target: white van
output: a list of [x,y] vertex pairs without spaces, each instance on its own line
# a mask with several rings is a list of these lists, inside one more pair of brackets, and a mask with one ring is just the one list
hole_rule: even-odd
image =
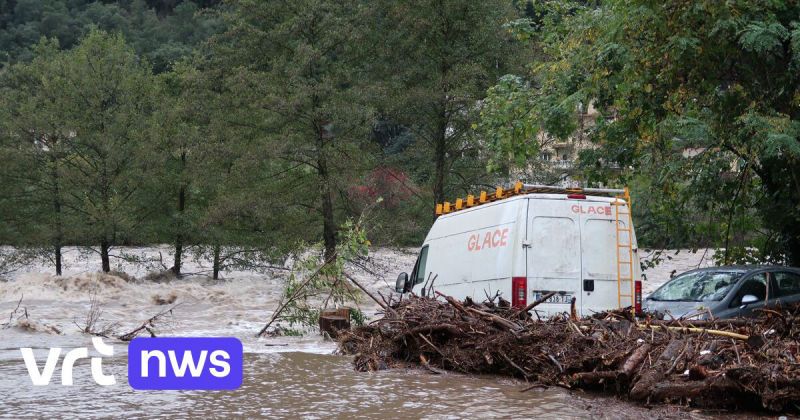
[[541,315],[569,312],[573,297],[580,316],[587,316],[597,312],[624,307],[641,308],[641,273],[636,242],[628,204],[629,198],[627,190],[603,189],[563,189],[554,187],[517,183],[511,189],[498,188],[494,194],[481,193],[479,200],[472,196],[457,200],[453,207],[449,202],[437,206],[437,218],[426,238],[410,277],[404,272],[398,277],[397,291],[432,296],[434,290],[459,299],[469,297],[479,302],[498,294],[517,307],[524,307],[550,292],[557,293],[535,308]]

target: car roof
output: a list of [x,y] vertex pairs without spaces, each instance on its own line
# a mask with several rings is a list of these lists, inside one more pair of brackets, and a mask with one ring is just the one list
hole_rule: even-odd
[[799,268],[776,265],[727,265],[723,266],[717,266],[700,268],[687,271],[683,273],[696,272],[747,272],[761,270],[783,270],[800,271]]
[[669,279],[659,286],[651,295],[655,293],[680,276],[691,273],[708,272],[718,272],[739,273],[744,274],[764,270],[788,270],[800,274],[800,268],[775,265],[727,265],[721,266],[706,267],[689,270],[679,273]]

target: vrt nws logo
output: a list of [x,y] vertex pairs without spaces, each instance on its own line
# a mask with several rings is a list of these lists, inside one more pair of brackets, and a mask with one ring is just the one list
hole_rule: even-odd
[[[40,372],[32,348],[26,347],[20,349],[32,383],[36,386],[45,386],[49,384],[56,367],[62,349],[58,347],[50,348],[44,367]],[[73,385],[73,366],[78,359],[89,358],[87,347],[73,349],[66,353],[62,362],[61,377],[61,384],[69,386]],[[105,375],[102,371],[102,357],[92,357],[90,362],[91,368],[91,373],[94,380],[98,385],[107,386],[117,384],[114,375]],[[114,352],[113,346],[106,345],[100,337],[92,337],[93,348],[102,356],[113,356]]]

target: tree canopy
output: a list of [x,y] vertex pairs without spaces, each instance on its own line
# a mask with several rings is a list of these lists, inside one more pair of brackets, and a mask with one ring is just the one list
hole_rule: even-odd
[[114,2],[90,0],[0,0],[0,66],[19,61],[28,61],[34,57],[34,47],[42,37],[58,39],[61,48],[72,48],[94,27],[111,33],[120,32],[139,55],[147,57],[157,72],[163,72],[174,62],[191,54],[195,48],[221,29],[220,21],[211,13],[199,13],[202,9],[218,5],[219,1],[185,0],[139,0]]
[[171,243],[174,249],[172,271],[180,276],[184,254],[207,255],[214,261],[214,274],[238,266],[269,266],[311,243],[322,242],[326,259],[336,255],[341,226],[356,217],[384,244],[418,244],[434,218],[434,203],[510,181],[517,174],[535,182],[556,182],[538,156],[548,142],[575,136],[591,140],[573,173],[573,181],[588,185],[630,185],[634,191],[637,230],[643,246],[724,248],[720,261],[800,262],[800,109],[800,7],[793,2],[608,0],[492,1],[260,1],[140,0],[129,2],[68,0],[0,0],[0,153],[6,163],[0,170],[0,241],[37,250],[60,270],[61,247],[76,244],[101,253],[104,271],[110,269],[113,247],[124,244]]
[[700,244],[725,247],[725,258],[731,262],[735,246],[756,251],[755,259],[800,261],[800,231],[798,227],[799,155],[798,128],[800,41],[800,6],[791,2],[707,1],[611,1],[599,5],[557,1],[548,3],[541,23],[526,28],[532,49],[539,51],[541,59],[531,64],[529,94],[542,127],[556,136],[568,136],[575,128],[574,119],[547,119],[548,115],[567,115],[577,107],[591,105],[600,112],[590,135],[596,147],[583,153],[583,178],[588,182],[633,183],[641,194],[640,216],[650,229],[640,229],[646,242],[664,245]]

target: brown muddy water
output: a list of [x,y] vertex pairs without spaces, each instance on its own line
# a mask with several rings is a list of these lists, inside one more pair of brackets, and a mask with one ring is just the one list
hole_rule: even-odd
[[522,385],[515,381],[492,378],[478,378],[453,374],[433,375],[418,371],[395,370],[368,374],[354,372],[348,357],[298,352],[266,354],[246,353],[244,367],[245,380],[241,388],[235,391],[135,391],[126,385],[126,357],[104,360],[105,371],[117,375],[117,385],[103,387],[95,385],[91,379],[88,363],[77,364],[75,374],[75,385],[71,387],[56,385],[37,387],[25,383],[27,374],[20,360],[6,360],[0,363],[0,393],[3,397],[2,416],[11,418],[114,417],[123,414],[129,418],[217,417],[324,418],[462,418],[467,417],[498,418],[521,417],[554,418],[574,417],[589,418],[593,414],[567,393],[556,390],[523,394],[518,391]]
[[[20,301],[29,318],[0,329],[0,418],[155,418],[468,418],[583,418],[702,417],[709,413],[697,413],[674,407],[652,410],[627,404],[612,398],[573,393],[557,388],[519,393],[526,383],[507,378],[469,376],[451,373],[437,376],[422,370],[395,370],[370,373],[354,372],[349,357],[334,355],[335,345],[313,333],[305,337],[254,338],[255,334],[277,305],[284,280],[276,273],[232,272],[222,281],[213,282],[202,275],[164,282],[135,280],[95,273],[97,262],[73,252],[67,254],[67,272],[60,278],[46,274],[46,267],[29,267],[0,281],[0,326]],[[48,386],[32,386],[19,349],[31,346],[41,368],[50,347],[62,347],[62,355],[73,348],[87,347],[92,356],[91,338],[77,329],[88,312],[93,295],[102,309],[100,324],[113,324],[117,333],[127,332],[167,306],[157,304],[159,299],[174,297],[177,308],[156,331],[161,336],[232,336],[241,339],[244,349],[244,384],[236,391],[135,391],[127,384],[127,343],[106,339],[114,348],[114,357],[103,357],[103,371],[116,376],[116,385],[100,386],[92,381],[88,359],[80,359],[74,368],[74,386],[60,384],[60,362]],[[376,253],[376,267],[388,277],[363,274],[359,278],[373,290],[388,291],[397,272],[409,270],[415,258],[413,253],[383,250]],[[147,273],[140,263],[135,266],[117,265],[117,269],[141,278]],[[143,257],[158,255],[158,248],[127,250]],[[360,305],[368,317],[377,317],[375,305]],[[199,273],[207,268],[201,260],[188,268]]]

